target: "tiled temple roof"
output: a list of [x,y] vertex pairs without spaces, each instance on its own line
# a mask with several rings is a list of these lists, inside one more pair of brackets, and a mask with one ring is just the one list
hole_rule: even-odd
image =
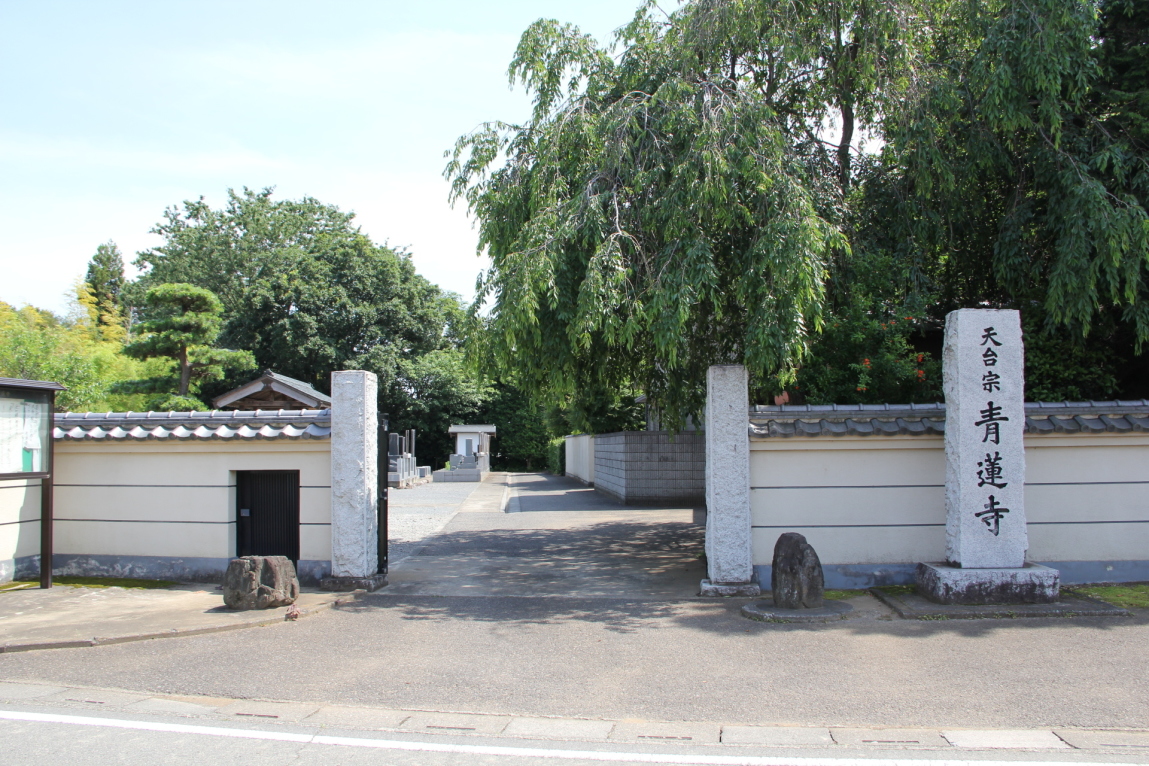
[[57,413],[54,417],[53,438],[60,441],[101,440],[165,440],[169,441],[220,440],[329,439],[331,431],[331,409],[311,410],[270,410],[186,412],[161,412]]
[[[757,439],[784,437],[899,435],[942,435],[945,428],[945,404],[935,403],[899,405],[760,405],[750,409],[750,438]],[[1064,433],[1149,432],[1149,400],[1103,402],[1043,402],[1026,404],[1026,434]]]

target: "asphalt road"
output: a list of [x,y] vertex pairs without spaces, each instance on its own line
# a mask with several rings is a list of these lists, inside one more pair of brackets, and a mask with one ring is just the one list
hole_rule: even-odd
[[354,606],[295,623],[197,637],[79,649],[0,655],[0,678],[171,693],[378,705],[425,709],[520,714],[813,725],[962,726],[1002,728],[1052,726],[1145,728],[1149,715],[1149,619],[910,622],[869,618],[818,627],[753,623],[737,614],[739,602],[630,602],[617,599],[409,597],[373,596]]
[[697,533],[686,519],[672,536],[645,511],[628,520],[597,521],[601,508],[573,514],[567,522],[532,527],[530,517],[555,514],[548,499],[538,510],[509,514],[462,514],[407,560],[501,557],[543,580],[550,565],[560,585],[576,584],[551,595],[505,596],[496,588],[476,588],[482,595],[391,595],[385,590],[345,607],[303,621],[225,633],[79,649],[0,654],[0,679],[178,694],[385,706],[397,708],[522,715],[815,726],[1027,728],[1149,728],[1149,611],[1121,618],[946,621],[928,622],[897,620],[868,595],[860,598],[855,619],[823,625],[764,624],[747,620],[737,613],[744,600],[651,597],[621,598],[578,585],[578,571],[615,572],[627,561],[676,560],[685,569],[696,564]]

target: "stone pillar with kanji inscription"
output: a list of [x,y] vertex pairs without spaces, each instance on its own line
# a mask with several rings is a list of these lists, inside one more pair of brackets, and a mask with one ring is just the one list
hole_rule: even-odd
[[946,450],[946,562],[918,564],[917,587],[926,596],[942,603],[1037,603],[1057,600],[1059,572],[1027,562],[1028,538],[1024,500],[1025,462],[1024,350],[1019,313],[1013,310],[963,309],[947,314],[943,352],[943,381],[946,404],[945,446]]
[[946,555],[949,563],[960,568],[1021,568],[1025,563],[1028,541],[1024,503],[1025,462],[1024,353],[1018,311],[967,309],[950,312],[946,321],[943,352],[943,381],[946,403]]

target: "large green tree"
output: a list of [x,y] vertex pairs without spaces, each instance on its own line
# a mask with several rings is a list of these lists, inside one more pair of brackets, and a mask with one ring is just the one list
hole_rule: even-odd
[[461,352],[453,347],[433,351],[416,357],[400,360],[396,376],[382,396],[386,410],[390,414],[392,430],[417,429],[416,454],[420,464],[440,468],[454,450],[454,439],[447,433],[450,425],[479,422],[479,413],[491,394],[489,385],[467,365]]
[[[557,400],[598,399],[632,384],[645,392],[671,425],[701,408],[705,370],[711,363],[746,362],[756,382],[790,378],[822,321],[826,279],[834,261],[850,251],[843,211],[851,187],[856,138],[870,129],[887,102],[896,98],[914,64],[913,45],[920,22],[911,2],[733,2],[715,0],[689,3],[667,17],[651,2],[619,33],[617,58],[571,26],[543,20],[524,32],[509,73],[534,95],[534,112],[524,125],[492,123],[459,141],[447,170],[455,198],[464,198],[479,221],[481,243],[493,260],[475,303],[476,313],[490,302],[489,332],[476,335],[480,353],[516,376],[530,393]],[[838,142],[828,141],[821,126],[831,119],[840,126]]]
[[1023,3],[952,4],[931,35],[927,59],[915,78],[912,96],[884,120],[886,145],[869,183],[855,252],[867,258],[882,253],[901,265],[891,281],[908,297],[927,305],[936,323],[953,307],[988,305],[1020,309],[1028,338],[1027,375],[1030,398],[1099,398],[1145,394],[1146,358],[1138,353],[1149,336],[1149,216],[1149,156],[1139,114],[1149,88],[1145,80],[1147,3],[1138,1],[1033,0]]
[[[278,200],[270,189],[231,191],[223,208],[213,208],[200,198],[169,209],[156,229],[164,244],[140,254],[136,264],[145,270],[134,291],[172,280],[187,281],[218,294],[222,303],[220,344],[252,352],[258,366],[300,379],[323,391],[329,390],[331,371],[360,368],[379,375],[379,411],[390,413],[392,430],[416,429],[419,461],[439,465],[451,451],[447,431],[450,424],[472,421],[487,395],[487,385],[464,363],[457,347],[465,317],[457,296],[439,289],[417,273],[410,254],[371,242],[354,224],[353,215],[313,199]],[[236,373],[205,386],[204,395],[212,395],[246,381]]]
[[[229,192],[227,205],[216,210],[201,199],[170,208],[154,231],[165,239],[162,245],[140,254],[136,264],[145,270],[135,290],[170,281],[189,282],[218,294],[223,305],[221,343],[253,352],[259,367],[298,378],[326,392],[331,371],[342,369],[365,369],[380,375],[380,392],[394,392],[402,363],[454,344],[462,314],[458,299],[417,275],[409,254],[372,243],[353,223],[353,215],[308,197],[301,200],[275,200],[270,189],[259,191]],[[380,403],[395,410],[400,404],[385,399]],[[230,378],[218,385],[222,388],[240,382]]]
[[489,333],[474,336],[498,368],[516,372],[527,389],[555,400],[604,395],[632,383],[645,390],[671,424],[700,407],[705,366],[731,361],[745,362],[762,394],[796,381],[816,399],[935,398],[939,393],[932,358],[946,310],[987,305],[1019,308],[1032,342],[1031,389],[1047,397],[1120,390],[1115,374],[1079,375],[1097,360],[1096,343],[1134,353],[1149,336],[1145,144],[1146,0],[910,1],[824,0],[693,0],[666,17],[651,3],[619,34],[615,56],[570,26],[542,20],[525,31],[510,72],[535,96],[535,110],[524,125],[493,123],[459,141],[446,172],[481,224],[481,242],[493,258],[474,310],[490,305]]

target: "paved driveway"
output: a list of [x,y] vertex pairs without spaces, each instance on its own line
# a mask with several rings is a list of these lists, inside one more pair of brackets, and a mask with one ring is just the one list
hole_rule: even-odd
[[674,599],[695,597],[705,569],[700,558],[703,546],[703,513],[691,508],[639,508],[619,505],[572,479],[542,474],[510,474],[511,492],[505,513],[460,512],[436,534],[424,540],[411,555],[390,567],[387,596],[557,596],[589,598]]

